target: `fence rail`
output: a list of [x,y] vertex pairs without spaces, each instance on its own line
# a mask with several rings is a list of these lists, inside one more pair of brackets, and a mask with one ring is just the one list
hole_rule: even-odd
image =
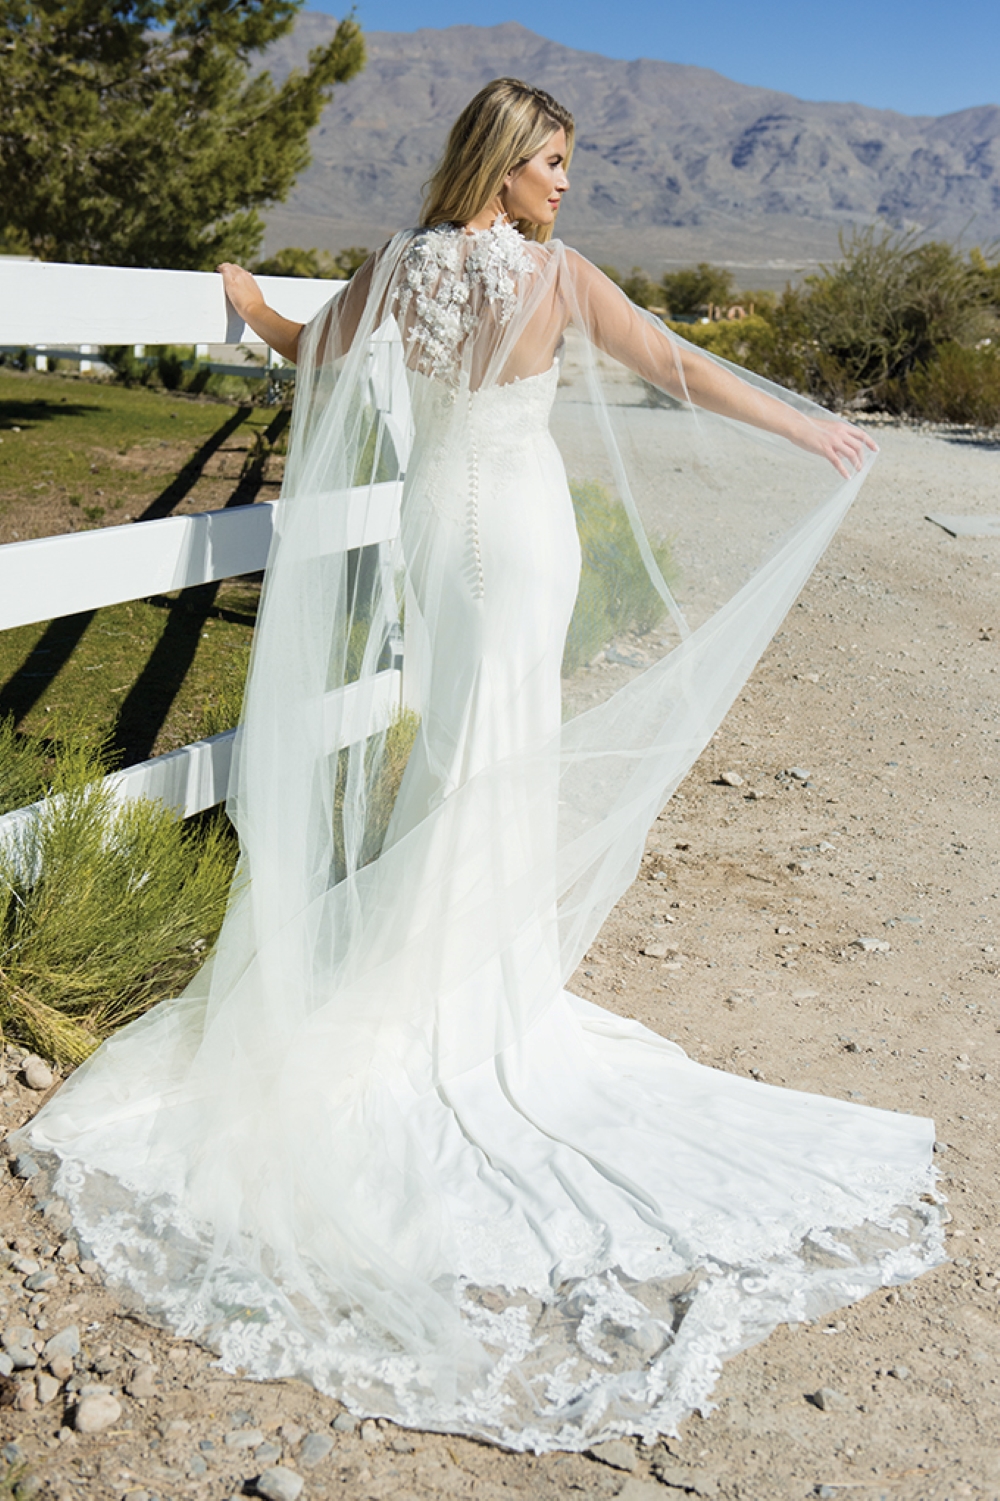
[[[8,629],[262,570],[265,566],[282,503],[257,504],[0,545],[0,629]],[[107,344],[239,343],[247,340],[247,329],[226,301],[217,274],[67,265],[11,260],[0,262],[0,345],[27,347],[89,344],[96,349]],[[186,817],[219,803],[226,795],[235,737],[232,730],[114,773],[109,779],[119,797],[153,796]],[[329,553],[389,543],[398,533],[402,480],[361,486],[323,496],[326,530],[319,547]],[[354,684],[327,695],[328,718],[340,727],[331,751],[358,741],[387,725],[400,705],[402,690],[401,656],[361,694]],[[372,396],[390,432],[402,468],[410,448],[411,422],[398,331],[389,323],[374,337],[368,365]],[[266,298],[290,317],[306,322],[343,289],[343,283],[261,276]],[[33,806],[0,816],[0,839],[10,836],[33,812]]]

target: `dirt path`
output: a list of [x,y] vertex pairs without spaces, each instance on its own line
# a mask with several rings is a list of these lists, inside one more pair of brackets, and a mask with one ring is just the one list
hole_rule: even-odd
[[[950,1263],[901,1292],[882,1292],[818,1325],[786,1328],[726,1366],[711,1414],[688,1420],[681,1440],[657,1446],[615,1445],[602,1456],[510,1456],[473,1443],[350,1423],[335,1404],[297,1383],[251,1384],[220,1374],[202,1350],[149,1329],[128,1314],[62,1243],[57,1206],[38,1212],[29,1182],[3,1174],[0,1214],[12,1256],[39,1262],[46,1287],[30,1292],[31,1272],[9,1267],[0,1278],[0,1326],[30,1328],[37,1342],[75,1324],[83,1342],[71,1384],[110,1387],[122,1409],[111,1428],[91,1436],[69,1430],[66,1387],[38,1406],[36,1368],[19,1371],[7,1389],[22,1405],[0,1411],[7,1460],[27,1496],[213,1501],[254,1491],[251,1480],[282,1457],[306,1481],[301,1500],[379,1498],[620,1496],[623,1501],[662,1501],[688,1494],[765,1501],[812,1496],[913,1501],[1000,1496],[1000,1231],[996,1226],[1000,839],[997,834],[1000,541],[955,540],[923,519],[926,512],[1000,512],[1000,448],[961,434],[886,428],[876,474],[719,734],[652,832],[641,876],[622,900],[573,984],[582,993],[676,1038],[699,1060],[770,1081],[935,1117],[943,1188],[950,1200]],[[18,1082],[8,1055],[3,1126],[22,1121],[40,1098]],[[655,944],[675,951],[663,959],[640,953]],[[725,770],[744,778],[736,788],[717,781]],[[808,1397],[829,1388],[825,1411]]]

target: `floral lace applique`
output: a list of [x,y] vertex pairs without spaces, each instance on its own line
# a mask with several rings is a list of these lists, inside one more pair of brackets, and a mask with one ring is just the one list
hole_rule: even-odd
[[457,377],[462,345],[476,327],[486,305],[499,328],[508,324],[518,303],[519,280],[532,266],[522,236],[510,222],[499,216],[490,229],[471,233],[455,225],[436,226],[415,236],[404,256],[404,280],[397,296],[397,312],[407,325],[408,338],[421,349],[423,370],[437,379],[454,381]]

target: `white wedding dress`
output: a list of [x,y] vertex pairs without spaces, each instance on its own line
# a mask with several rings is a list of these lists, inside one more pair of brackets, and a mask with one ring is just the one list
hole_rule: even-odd
[[[708,464],[704,422],[643,404],[610,359],[666,385],[675,350],[667,334],[563,247],[530,247],[501,225],[475,238],[449,228],[401,236],[311,330],[303,358],[284,512],[254,658],[233,803],[245,857],[217,953],[192,987],[107,1042],[40,1113],[25,1135],[50,1161],[87,1249],[149,1316],[214,1347],[226,1369],[261,1378],[299,1376],[364,1413],[420,1427],[481,1435],[517,1449],[583,1448],[610,1434],[668,1432],[709,1397],[722,1360],[786,1321],[808,1319],[922,1271],[943,1256],[931,1171],[931,1122],[753,1082],[694,1063],[672,1042],[570,994],[562,986],[637,866],[646,827],[712,732],[854,494],[786,445],[747,446],[737,426],[718,423]],[[581,579],[581,542],[566,467],[613,493],[649,566],[640,588],[619,569],[607,596],[638,590],[661,624],[632,632],[603,697],[563,719],[561,669]],[[399,477],[403,441],[369,396],[370,352],[389,318],[401,351],[412,427],[398,534],[382,564],[337,532],[350,486]],[[338,753],[337,686],[373,692],[403,603],[405,695],[420,722],[398,791],[384,806],[391,734]],[[644,498],[657,495],[690,458],[689,529],[676,511],[674,550],[697,617],[689,635],[639,524]],[[648,486],[635,478],[660,433]]]

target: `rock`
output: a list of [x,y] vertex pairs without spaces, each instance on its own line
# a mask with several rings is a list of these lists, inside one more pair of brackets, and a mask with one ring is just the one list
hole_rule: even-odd
[[234,1429],[253,1426],[253,1414],[245,1410],[236,1410],[229,1414],[229,1419],[230,1427]]
[[293,1422],[282,1424],[278,1431],[284,1442],[293,1447],[301,1442],[305,1434],[306,1430],[299,1424]]
[[744,785],[744,778],[738,773],[732,770],[728,770],[721,773],[719,780],[724,785],[735,788]]
[[124,1494],[123,1501],[153,1501],[153,1499],[148,1491],[141,1490],[130,1490]]
[[44,1406],[52,1402],[58,1394],[60,1389],[60,1383],[54,1376],[40,1372],[36,1378],[36,1394],[39,1403]]
[[641,951],[645,956],[663,960],[676,957],[679,951],[675,946],[652,942],[646,944]]
[[18,1385],[13,1405],[15,1410],[26,1413],[37,1411],[38,1403],[35,1386],[27,1380]]
[[313,1468],[327,1458],[334,1446],[332,1439],[325,1434],[318,1432],[311,1432],[303,1439],[298,1456],[298,1461],[303,1468]]
[[396,1438],[390,1442],[389,1447],[394,1453],[401,1454],[411,1454],[415,1452],[415,1445],[405,1438]]
[[56,1258],[66,1264],[71,1265],[77,1263],[79,1259],[79,1250],[77,1242],[70,1240],[66,1240],[59,1248],[56,1254]]
[[51,1088],[54,1082],[54,1076],[52,1071],[39,1057],[29,1056],[23,1066],[23,1076],[29,1088],[36,1091],[43,1092]]
[[68,1207],[64,1201],[58,1198],[47,1199],[44,1204],[39,1206],[48,1226],[61,1235],[70,1229],[71,1217]]
[[262,1472],[255,1482],[255,1488],[258,1495],[268,1501],[296,1501],[303,1489],[304,1483],[302,1477],[286,1466],[276,1466]]
[[357,1425],[356,1421],[350,1414],[345,1411],[337,1414],[330,1425],[336,1432],[353,1433],[356,1431]]
[[7,1327],[3,1332],[1,1343],[4,1350],[10,1358],[16,1371],[34,1368],[37,1364],[37,1357],[34,1349],[35,1331],[29,1327],[12,1325]]
[[76,1432],[87,1434],[101,1432],[113,1426],[120,1419],[122,1411],[120,1404],[112,1395],[105,1393],[83,1396],[76,1406],[73,1423]]
[[851,947],[857,948],[866,953],[887,953],[891,951],[891,945],[884,940],[868,937],[859,937],[851,941]]
[[118,1369],[118,1362],[111,1354],[107,1353],[98,1356],[92,1361],[90,1369],[97,1374],[103,1376],[112,1374]]
[[0,1376],[5,1377],[9,1377],[13,1373],[14,1365],[12,1358],[6,1351],[0,1353]]
[[33,1275],[41,1269],[38,1261],[27,1257],[17,1256],[12,1259],[10,1266],[18,1275],[25,1276]]
[[49,1290],[56,1285],[58,1279],[55,1272],[49,1268],[43,1268],[29,1275],[25,1281],[25,1288],[29,1291],[36,1292]]
[[376,1423],[372,1420],[367,1420],[362,1422],[360,1430],[362,1441],[366,1443],[376,1443],[381,1441],[381,1433]]
[[157,1367],[150,1365],[141,1364],[136,1366],[126,1388],[127,1393],[134,1398],[145,1399],[154,1397],[157,1393],[155,1377]]
[[887,1373],[889,1376],[899,1380],[905,1380],[909,1379],[910,1373],[908,1368],[904,1365],[896,1365],[887,1369]]
[[794,780],[802,782],[807,782],[810,778],[811,774],[809,771],[799,767],[788,768],[787,775]]
[[280,1461],[282,1454],[281,1446],[267,1440],[254,1451],[255,1462],[267,1466],[275,1465]]
[[255,1428],[240,1428],[229,1433],[224,1437],[224,1442],[227,1447],[238,1450],[247,1449],[255,1449],[265,1441],[265,1436],[262,1430]]
[[80,1271],[90,1276],[96,1276],[99,1272],[99,1266],[97,1262],[91,1259],[84,1259],[79,1262]]
[[814,1393],[809,1395],[806,1399],[822,1411],[845,1410],[849,1405],[849,1400],[842,1393],[827,1387],[822,1387]]
[[57,1357],[67,1357],[70,1361],[80,1353],[80,1337],[78,1325],[69,1325],[60,1330],[45,1343],[43,1352],[44,1358],[51,1368],[53,1359]]
[[[652,1466],[653,1472],[661,1484],[701,1496],[708,1497],[717,1497],[719,1492],[719,1482],[716,1476],[710,1473],[689,1470],[673,1463],[670,1458],[664,1459],[655,1459]],[[631,1479],[619,1496],[626,1496],[629,1486],[640,1486],[641,1482]],[[635,1494],[635,1501],[641,1501],[638,1490]]]
[[15,1177],[25,1180],[31,1179],[39,1174],[40,1170],[37,1162],[29,1152],[20,1152],[15,1155],[12,1164],[12,1172]]
[[637,1463],[635,1448],[630,1444],[621,1440],[611,1440],[591,1447],[587,1452],[590,1456],[611,1467],[625,1471],[634,1471]]
[[200,1455],[193,1455],[188,1463],[186,1472],[189,1477],[199,1477],[207,1473],[208,1465],[205,1459]]

